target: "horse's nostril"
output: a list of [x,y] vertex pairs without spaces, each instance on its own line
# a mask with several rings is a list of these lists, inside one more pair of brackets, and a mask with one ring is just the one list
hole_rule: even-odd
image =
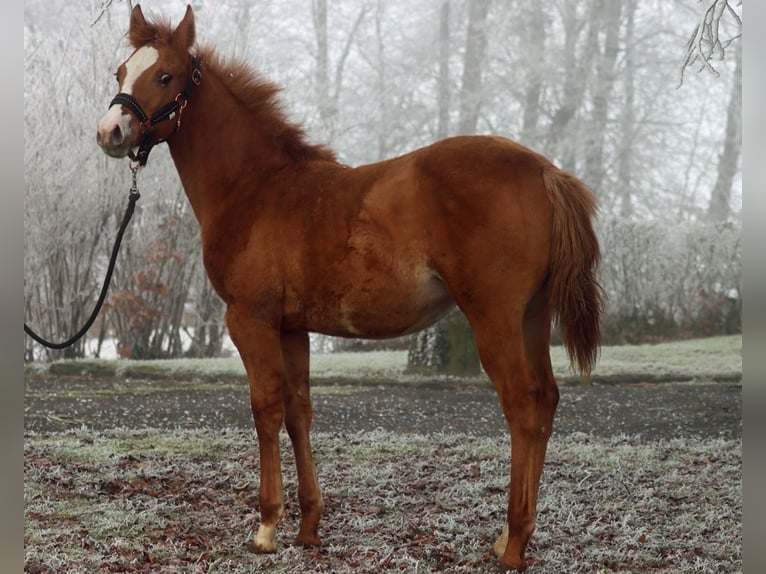
[[111,144],[115,146],[120,145],[123,141],[123,134],[121,129],[119,126],[115,126],[110,136],[110,140]]

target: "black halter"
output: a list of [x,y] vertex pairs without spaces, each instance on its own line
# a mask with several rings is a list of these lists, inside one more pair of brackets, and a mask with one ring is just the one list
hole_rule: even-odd
[[202,77],[200,61],[192,55],[192,71],[186,85],[182,91],[177,94],[174,100],[158,109],[151,117],[147,116],[136,99],[132,95],[125,93],[118,93],[109,104],[110,109],[113,105],[120,105],[126,107],[133,112],[141,124],[142,134],[137,153],[129,152],[129,158],[143,167],[147,162],[149,153],[154,145],[164,142],[166,138],[154,141],[155,132],[154,126],[162,121],[176,118],[176,127],[173,133],[180,127],[182,111],[186,106],[189,98],[201,81]]

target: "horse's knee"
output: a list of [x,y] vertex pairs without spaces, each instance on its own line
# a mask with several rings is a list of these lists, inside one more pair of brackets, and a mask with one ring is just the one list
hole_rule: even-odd
[[284,420],[284,407],[281,400],[276,400],[268,401],[251,397],[251,409],[256,429],[259,435],[262,433],[267,434],[278,433]]
[[553,420],[559,399],[559,391],[554,381],[543,382],[534,377],[530,377],[523,383],[510,385],[499,391],[501,403],[512,432],[520,432],[527,436],[538,436],[549,437],[552,433]]
[[533,393],[535,403],[544,409],[550,409],[555,410],[558,404],[560,395],[558,387],[554,379],[540,381],[535,386]]
[[555,409],[559,400],[559,391],[555,380],[542,380],[535,376],[525,376],[523,381],[513,381],[498,388],[504,406],[513,409],[523,408],[535,410],[542,410]]
[[310,429],[313,419],[313,406],[310,400],[300,398],[293,395],[289,395],[284,397],[285,419],[285,427],[291,437],[301,432],[306,432]]

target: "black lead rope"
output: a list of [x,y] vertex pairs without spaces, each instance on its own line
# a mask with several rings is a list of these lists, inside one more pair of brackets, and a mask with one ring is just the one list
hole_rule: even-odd
[[105,300],[110,283],[122,239],[128,224],[134,212],[136,203],[140,197],[136,184],[138,166],[131,166],[132,172],[132,186],[129,193],[129,202],[122,221],[120,225],[112,251],[104,282],[96,305],[91,315],[83,327],[74,335],[69,339],[63,342],[57,343],[51,342],[46,340],[37,334],[24,322],[24,331],[37,342],[46,347],[59,350],[69,347],[79,340],[90,328],[96,319]]

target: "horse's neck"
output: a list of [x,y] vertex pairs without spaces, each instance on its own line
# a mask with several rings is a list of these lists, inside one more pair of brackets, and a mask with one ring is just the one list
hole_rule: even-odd
[[169,148],[186,193],[200,223],[215,217],[216,213],[227,203],[226,199],[232,194],[245,192],[257,193],[255,182],[260,178],[268,178],[268,173],[281,164],[278,152],[273,146],[269,146],[270,135],[258,131],[258,126],[249,124],[251,114],[212,74],[208,74],[183,113],[181,128],[168,142]]

